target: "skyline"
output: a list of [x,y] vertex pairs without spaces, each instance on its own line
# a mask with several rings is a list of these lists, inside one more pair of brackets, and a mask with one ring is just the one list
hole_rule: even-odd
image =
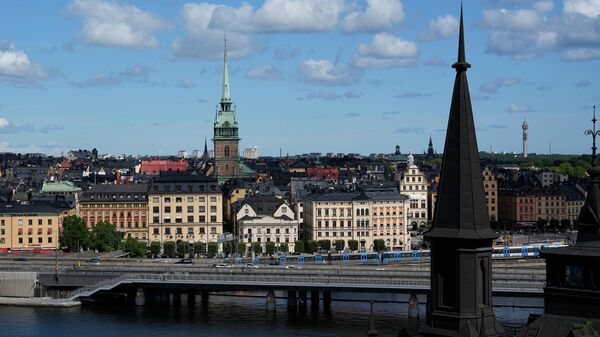
[[[313,152],[392,153],[397,143],[403,152],[423,153],[431,134],[436,151],[443,149],[453,76],[450,66],[456,57],[457,11],[461,3],[436,1],[433,11],[425,4],[394,0],[375,0],[356,2],[313,0],[270,0],[245,3],[231,1],[228,6],[163,0],[157,2],[76,0],[72,1],[1,3],[0,73],[0,151],[57,153],[73,149],[97,147],[100,153],[154,154],[161,155],[203,149],[205,137],[211,139],[216,104],[220,99],[224,34],[227,30],[231,91],[240,125],[241,149],[258,146],[260,155],[296,154]],[[493,0],[465,3],[467,53],[472,67],[470,78],[479,149],[520,153],[522,121],[528,118],[530,153],[547,153],[550,141],[553,153],[589,153],[589,145],[583,133],[589,123],[600,86],[592,71],[600,58],[600,0],[531,1]],[[41,32],[30,27],[33,22],[46,29]]]

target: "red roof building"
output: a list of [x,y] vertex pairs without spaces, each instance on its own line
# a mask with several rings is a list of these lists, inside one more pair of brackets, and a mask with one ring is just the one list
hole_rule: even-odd
[[142,160],[140,171],[140,173],[145,174],[159,174],[160,172],[173,171],[186,171],[188,167],[188,162],[185,160]]
[[307,168],[306,171],[307,176],[312,178],[325,179],[330,179],[337,180],[339,176],[339,170],[336,168],[320,168],[314,167],[316,168]]

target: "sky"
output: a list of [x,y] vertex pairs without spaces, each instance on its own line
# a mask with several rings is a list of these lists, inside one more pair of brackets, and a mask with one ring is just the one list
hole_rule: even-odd
[[[0,2],[0,152],[40,152],[56,155],[74,149],[96,147],[101,154],[166,155],[203,148],[205,138],[210,142],[217,103],[221,93],[224,33],[227,32],[231,95],[237,111],[241,141],[240,149],[257,146],[260,155],[297,154],[313,152],[392,153],[397,143],[403,153],[425,151],[430,135],[437,152],[442,152],[455,72],[450,66],[456,59],[460,0],[280,0],[193,2],[174,0],[133,1],[93,0],[9,0]],[[583,134],[591,125],[592,105],[600,105],[600,0],[464,0],[466,58],[472,65],[468,77],[480,150],[521,152],[521,124],[526,117],[529,125],[529,152],[544,153],[589,153],[591,138]]]

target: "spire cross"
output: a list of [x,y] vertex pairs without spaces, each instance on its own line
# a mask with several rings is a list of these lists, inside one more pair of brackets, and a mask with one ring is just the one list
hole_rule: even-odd
[[595,104],[593,107],[593,119],[592,117],[593,128],[585,131],[585,135],[591,135],[592,137],[593,142],[592,147],[592,166],[596,166],[596,156],[597,158],[596,151],[597,150],[596,143],[596,137],[600,134],[600,130],[596,130],[596,125],[597,119],[595,113]]

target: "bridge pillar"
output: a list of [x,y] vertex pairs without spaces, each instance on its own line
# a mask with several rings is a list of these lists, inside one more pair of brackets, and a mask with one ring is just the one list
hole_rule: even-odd
[[195,291],[188,291],[187,294],[187,303],[189,307],[191,307],[195,306],[196,300],[196,295]]
[[330,307],[331,303],[331,292],[329,291],[323,291],[323,304],[325,308]]
[[307,292],[305,291],[299,291],[298,294],[299,299],[298,300],[299,304],[301,308],[306,308],[307,296]]
[[169,302],[169,293],[165,290],[160,290],[160,300],[159,300],[161,304],[169,304],[170,300]]
[[318,309],[319,305],[319,291],[311,291],[311,306]]
[[135,296],[135,304],[138,306],[144,306],[146,301],[145,298],[145,294],[144,289],[140,287],[141,288],[137,288]]
[[266,297],[266,309],[269,311],[275,311],[276,309],[276,298],[273,290],[269,290]]
[[288,308],[293,308],[295,309],[297,305],[297,298],[296,291],[294,290],[289,290],[288,293],[287,304]]
[[208,304],[209,298],[209,291],[207,290],[201,290],[201,300],[203,305],[204,305]]
[[173,299],[173,305],[178,307],[181,306],[181,292],[179,291],[175,291],[172,293]]

